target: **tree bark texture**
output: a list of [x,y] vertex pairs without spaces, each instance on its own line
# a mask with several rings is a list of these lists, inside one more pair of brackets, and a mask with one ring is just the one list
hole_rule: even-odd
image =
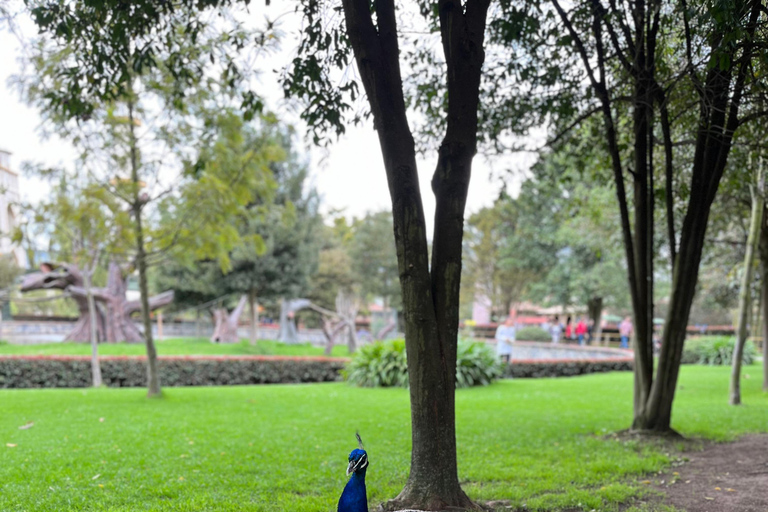
[[[410,388],[412,435],[411,469],[408,481],[399,496],[386,506],[393,508],[412,508],[424,510],[444,510],[450,507],[475,507],[460,487],[457,471],[455,427],[455,381],[460,277],[464,210],[473,157],[476,152],[479,86],[484,55],[484,33],[489,0],[469,0],[463,5],[457,0],[439,0],[437,4],[443,48],[446,61],[448,99],[446,132],[439,149],[438,162],[432,181],[432,189],[436,196],[435,228],[430,268],[426,228],[417,171],[415,145],[407,120],[400,67],[395,2],[384,0],[372,4],[365,0],[342,0],[348,35],[371,109],[383,156],[391,198],[395,238],[402,294]],[[373,20],[371,4],[375,11],[376,24]]]
[[732,359],[732,366],[729,396],[730,405],[741,405],[741,370],[744,348],[748,335],[749,310],[751,310],[751,288],[753,275],[754,257],[759,241],[764,207],[763,190],[764,186],[762,172],[762,162],[758,165],[756,185],[752,190],[752,204],[749,230],[744,260],[741,287],[739,295],[738,323],[737,336]]
[[211,341],[215,343],[235,343],[239,341],[238,330],[239,319],[243,312],[249,296],[245,294],[241,296],[237,305],[231,313],[225,308],[217,308],[213,310],[214,324],[214,331],[211,337]]

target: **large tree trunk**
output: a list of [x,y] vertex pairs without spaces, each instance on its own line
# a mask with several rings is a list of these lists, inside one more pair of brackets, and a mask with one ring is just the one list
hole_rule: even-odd
[[750,298],[753,274],[754,256],[759,240],[764,207],[763,192],[762,160],[757,169],[756,187],[752,191],[752,204],[749,230],[744,260],[741,287],[739,297],[738,325],[737,336],[732,361],[732,368],[729,395],[729,404],[738,406],[741,402],[741,392],[740,383],[744,346],[747,340],[748,332],[749,311],[751,310],[751,302]]
[[245,294],[240,297],[238,304],[230,314],[225,308],[216,308],[213,312],[215,326],[211,341],[215,343],[235,343],[239,341],[238,329],[239,319],[243,312],[249,296]]
[[[342,0],[347,30],[370,106],[381,148],[391,197],[395,239],[402,295],[410,389],[412,433],[411,468],[409,478],[400,495],[386,506],[427,510],[444,510],[451,507],[467,508],[475,506],[460,488],[457,471],[455,425],[455,383],[459,296],[464,210],[472,160],[476,150],[479,86],[484,54],[484,33],[489,0],[474,0],[463,4],[454,0],[438,0],[437,7],[447,71],[447,125],[432,183],[436,199],[435,225],[431,269],[425,219],[419,185],[414,141],[407,120],[400,67],[395,4],[393,0],[381,0],[372,4],[366,0]],[[372,6],[376,16],[374,24]]]

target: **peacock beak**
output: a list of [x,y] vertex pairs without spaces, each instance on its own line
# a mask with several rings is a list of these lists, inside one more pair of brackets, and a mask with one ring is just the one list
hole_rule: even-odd
[[351,473],[367,468],[368,462],[367,454],[363,453],[358,459],[349,460],[349,464],[346,473],[348,477]]

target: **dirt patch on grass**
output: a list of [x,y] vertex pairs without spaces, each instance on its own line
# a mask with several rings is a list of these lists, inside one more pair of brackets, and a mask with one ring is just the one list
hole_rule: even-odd
[[746,436],[732,443],[716,444],[707,444],[701,451],[686,451],[685,456],[689,461],[652,478],[650,482],[651,487],[664,494],[659,502],[689,512],[768,512],[768,434]]

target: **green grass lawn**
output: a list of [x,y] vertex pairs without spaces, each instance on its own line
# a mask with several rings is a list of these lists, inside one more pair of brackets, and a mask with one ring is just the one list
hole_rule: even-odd
[[[308,343],[291,345],[269,340],[259,340],[254,346],[246,341],[228,344],[213,344],[206,338],[170,338],[162,341],[157,341],[158,353],[162,355],[278,355],[301,356],[322,356],[325,348],[314,346]],[[16,345],[4,343],[0,343],[0,355],[10,354],[39,355],[90,355],[90,345],[86,343],[53,343],[34,345]],[[145,355],[144,344],[113,343],[106,343],[99,346],[99,355]],[[348,357],[349,353],[346,346],[338,345],[333,348],[332,355],[338,357]]]
[[[329,384],[167,389],[164,400],[147,400],[142,389],[56,390],[0,390],[0,511],[333,511],[344,484],[347,454],[355,447],[354,432],[359,428],[369,454],[368,491],[372,505],[396,495],[406,480],[410,454],[408,391],[401,389],[357,389],[341,383]],[[534,510],[618,510],[618,504],[644,492],[639,475],[661,469],[677,456],[667,448],[606,438],[602,435],[628,427],[631,418],[632,374],[614,373],[572,378],[502,381],[489,387],[457,390],[457,426],[460,480],[472,498],[483,500],[509,499],[514,506]],[[768,430],[768,395],[760,391],[760,369],[756,365],[745,367],[744,407],[727,406],[728,368],[683,366],[673,423],[685,435],[727,440],[744,433]],[[18,429],[32,421],[32,428]]]

